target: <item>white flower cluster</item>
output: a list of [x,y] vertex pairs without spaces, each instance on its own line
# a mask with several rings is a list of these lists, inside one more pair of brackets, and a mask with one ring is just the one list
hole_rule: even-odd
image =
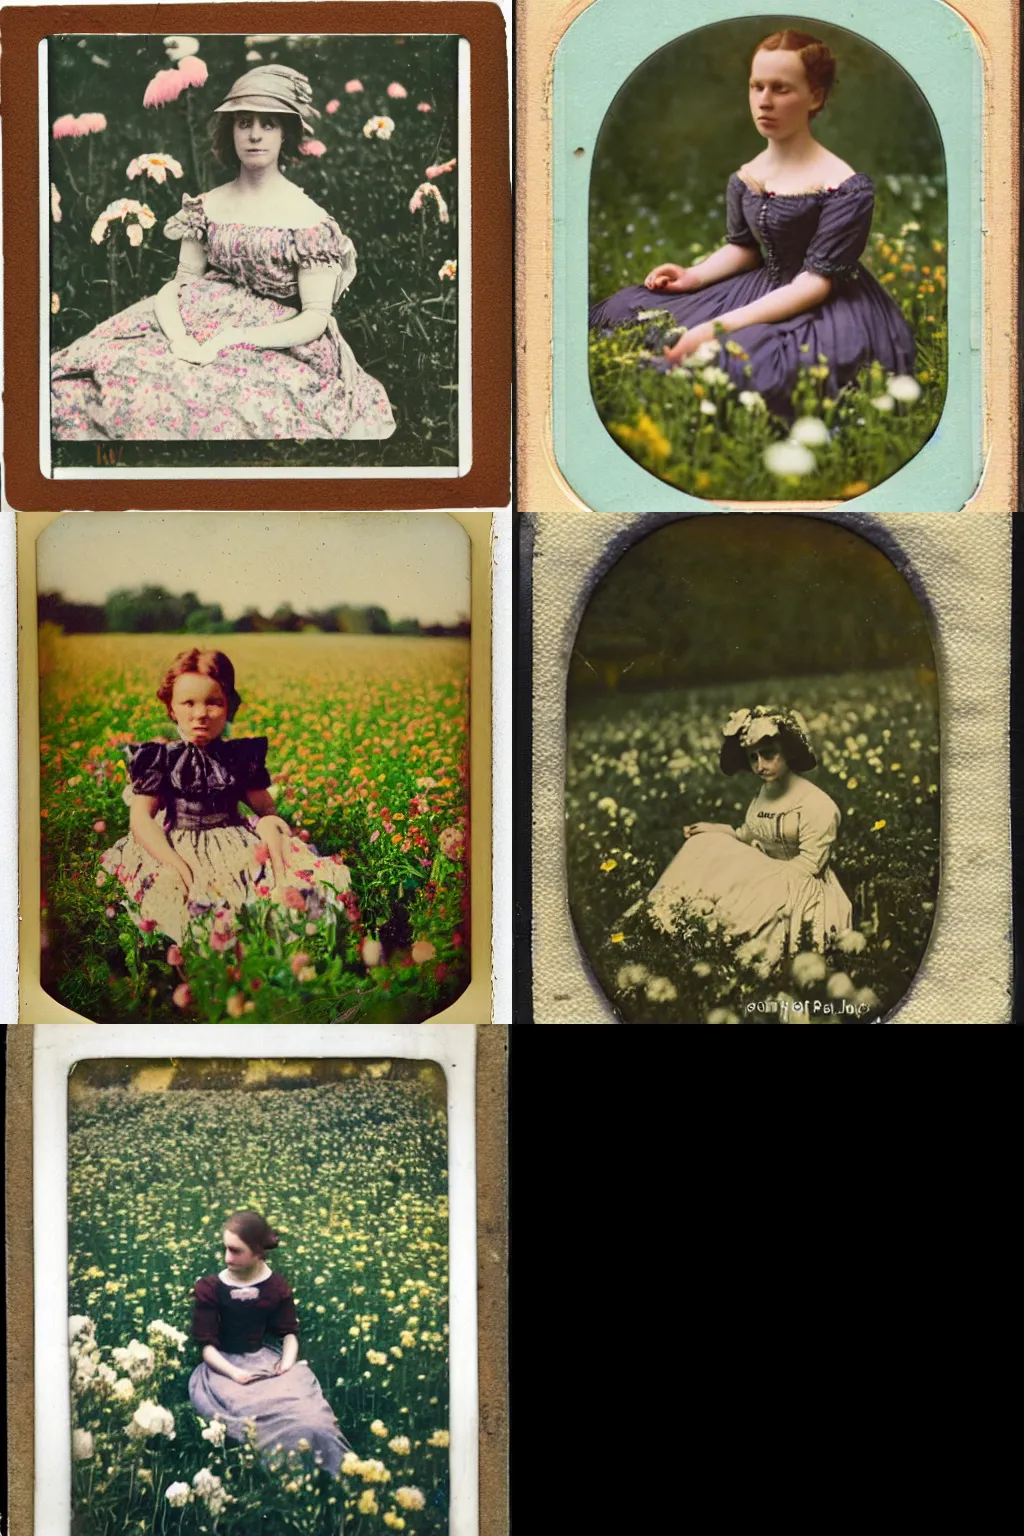
[[155,1357],[152,1348],[133,1338],[126,1348],[114,1348],[111,1353],[114,1360],[134,1383],[152,1376],[155,1366]]
[[156,1319],[147,1325],[147,1336],[152,1339],[165,1340],[179,1351],[183,1349],[188,1341],[186,1333],[173,1327],[160,1319]]
[[159,1435],[173,1440],[176,1436],[173,1413],[148,1398],[140,1404],[124,1432],[131,1439],[144,1439]]
[[218,1419],[213,1419],[207,1427],[202,1430],[200,1437],[218,1448],[224,1445],[226,1430],[226,1425]]
[[192,1485],[196,1496],[204,1501],[209,1512],[215,1518],[222,1512],[227,1503],[233,1501],[224,1488],[221,1479],[206,1468],[203,1468],[193,1476]]

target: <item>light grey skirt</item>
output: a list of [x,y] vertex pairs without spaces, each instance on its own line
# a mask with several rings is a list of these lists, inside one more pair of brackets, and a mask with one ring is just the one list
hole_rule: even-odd
[[225,1360],[242,1370],[262,1373],[259,1379],[243,1386],[201,1363],[192,1373],[189,1383],[189,1397],[197,1413],[207,1420],[220,1419],[233,1439],[245,1440],[247,1422],[254,1421],[257,1443],[271,1461],[276,1453],[299,1448],[299,1440],[307,1441],[312,1452],[332,1477],[337,1477],[343,1455],[351,1450],[311,1368],[302,1360],[280,1377],[273,1374],[280,1354],[268,1346],[250,1353],[224,1353]]

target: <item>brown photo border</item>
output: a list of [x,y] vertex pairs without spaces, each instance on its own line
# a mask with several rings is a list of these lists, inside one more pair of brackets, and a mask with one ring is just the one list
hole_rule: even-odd
[[[507,1102],[507,1027],[489,1025],[476,1028],[476,1102],[478,1371],[480,1536],[506,1536],[509,1529],[508,1487],[507,1192],[506,1106]],[[33,1106],[33,1031],[31,1026],[11,1026],[8,1031],[5,1106],[6,1177],[5,1182],[7,1317],[7,1403],[19,1405],[7,1415],[8,1514],[11,1530],[29,1536],[34,1529],[35,1429],[34,1404]],[[202,1026],[196,1026],[197,1054],[202,1052]],[[126,1032],[125,1056],[131,1056],[131,1034]]]
[[[510,502],[513,278],[512,203],[509,169],[508,47],[503,15],[493,0],[348,0],[342,4],[274,1],[250,4],[139,6],[17,6],[0,8],[0,117],[3,126],[4,300],[4,491],[11,506],[19,512],[78,510],[405,510],[504,507]],[[37,296],[40,290],[38,43],[50,35],[121,33],[136,22],[141,31],[158,25],[161,33],[231,32],[237,20],[240,35],[285,24],[291,32],[375,34],[450,34],[467,38],[471,51],[471,320],[472,460],[469,472],[459,478],[261,478],[256,470],[251,478],[139,479],[113,472],[110,479],[45,478],[38,463],[40,348]],[[25,304],[26,285],[34,298]]]

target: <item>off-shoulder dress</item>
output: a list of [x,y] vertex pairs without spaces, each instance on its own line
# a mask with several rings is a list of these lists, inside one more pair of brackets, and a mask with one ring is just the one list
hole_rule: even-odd
[[134,795],[156,796],[161,801],[157,815],[169,842],[193,871],[194,881],[190,900],[176,872],[140,847],[131,831],[101,855],[101,868],[123,886],[122,903],[141,926],[161,932],[180,943],[191,920],[225,909],[236,910],[261,898],[286,899],[293,889],[312,918],[342,901],[350,885],[350,872],[339,856],[319,856],[314,846],[294,837],[287,841],[286,882],[278,889],[268,849],[256,831],[257,817],[239,810],[248,789],[267,789],[271,781],[266,767],[267,737],[216,740],[205,747],[185,742],[153,741],[125,746],[131,783],[124,795],[129,804]]
[[786,320],[744,326],[721,341],[719,363],[738,389],[760,392],[770,410],[783,417],[792,415],[791,395],[802,367],[827,367],[826,392],[834,397],[863,366],[877,360],[890,374],[909,375],[914,368],[915,344],[910,326],[896,303],[860,261],[870,233],[875,201],[874,184],[869,176],[857,173],[834,187],[790,195],[774,194],[734,173],[728,183],[726,198],[726,242],[760,252],[760,265],[690,294],[654,293],[642,285],[628,286],[595,305],[590,312],[590,328],[612,328],[633,322],[641,311],[666,310],[678,324],[692,328],[756,301],[807,270],[830,278],[832,287],[826,301]]
[[840,823],[840,811],[828,794],[795,772],[782,794],[771,794],[765,785],[750,803],[743,823],[734,834],[702,831],[688,838],[653,888],[648,899],[653,918],[662,928],[672,931],[690,913],[719,924],[732,937],[745,937],[739,957],[751,965],[770,966],[803,943],[807,924],[815,947],[822,948],[828,936],[850,929],[853,909],[830,862]]
[[207,1420],[219,1420],[233,1439],[244,1441],[249,1423],[254,1426],[257,1443],[270,1461],[304,1443],[331,1476],[337,1476],[344,1453],[351,1449],[311,1367],[302,1359],[282,1375],[273,1374],[281,1350],[265,1342],[269,1334],[279,1342],[287,1335],[301,1332],[292,1291],[284,1277],[271,1271],[263,1280],[245,1285],[228,1282],[223,1273],[200,1278],[194,1288],[192,1335],[198,1346],[212,1345],[234,1366],[259,1378],[243,1385],[200,1362],[189,1379],[189,1397],[197,1413]]
[[[325,332],[313,342],[284,349],[236,343],[208,364],[198,365],[175,357],[155,315],[155,297],[146,298],[111,316],[68,347],[51,355],[51,431],[55,440],[160,440],[385,439],[396,430],[385,388],[361,369],[332,314]],[[225,326],[248,329],[271,325],[299,314],[298,277],[301,268],[327,268],[336,271],[333,305],[356,276],[354,245],[331,217],[302,229],[218,221],[207,215],[203,198],[184,195],[180,212],[165,223],[167,238],[192,240],[204,247],[209,263],[202,275],[185,282],[178,290],[179,312],[188,334],[201,344]]]

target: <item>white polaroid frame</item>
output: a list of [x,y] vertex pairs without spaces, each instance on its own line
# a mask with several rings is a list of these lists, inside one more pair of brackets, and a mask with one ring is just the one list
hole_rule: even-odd
[[434,1061],[443,1068],[447,1082],[450,1294],[449,1376],[450,1417],[450,1536],[479,1536],[476,1160],[475,1031],[473,1026],[409,1025],[262,1026],[240,1029],[236,1026],[35,1026],[33,1038],[33,1189],[35,1353],[34,1406],[35,1442],[34,1536],[66,1536],[71,1522],[71,1408],[68,1363],[68,1151],[67,1136],[68,1074],[73,1062],[107,1056],[123,1058],[243,1058],[390,1057]]
[[[348,467],[317,466],[269,467],[250,465],[193,468],[143,467],[126,470],[97,467],[53,467],[52,458],[51,403],[49,371],[50,345],[50,156],[48,76],[48,39],[41,40],[38,50],[39,137],[40,345],[39,413],[39,460],[41,473],[48,479],[152,480],[267,479],[462,479],[472,467],[472,255],[470,73],[472,48],[467,37],[458,38],[458,71],[457,174],[459,206],[457,247],[458,253],[458,466],[451,468],[415,465]],[[210,31],[202,36],[231,34]],[[316,35],[346,35],[341,31]]]

